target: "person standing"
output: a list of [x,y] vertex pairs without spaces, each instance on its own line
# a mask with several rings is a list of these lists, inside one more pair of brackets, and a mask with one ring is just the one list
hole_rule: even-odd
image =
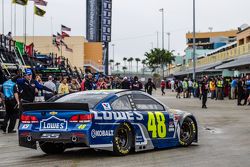
[[161,86],[162,96],[165,95],[166,82],[163,80],[161,82]]
[[122,82],[121,85],[122,89],[130,89],[131,84],[129,83],[131,82],[129,82],[127,77],[124,77]]
[[188,84],[187,79],[184,79],[183,83],[182,81],[183,93],[183,98],[187,98],[188,94]]
[[175,86],[174,88],[175,84],[175,82],[176,81],[172,80],[170,82],[171,87],[171,91],[174,92],[175,90]]
[[235,99],[236,95],[237,81],[236,77],[235,79],[234,77],[231,83],[231,98],[232,100]]
[[238,94],[237,105],[241,106],[242,105],[241,102],[243,98],[244,100],[244,90],[242,78],[240,78],[237,84]]
[[[16,120],[18,116],[18,111],[20,106],[20,102],[18,92],[18,88],[16,83],[16,79],[13,75],[9,80],[3,83],[2,90],[1,92],[3,93],[5,101],[6,115],[5,115],[3,124],[2,129],[5,134],[8,126],[8,133],[16,133],[16,131],[14,129],[16,124]],[[9,126],[8,124],[9,121]]]
[[[56,86],[54,82],[53,83],[53,78],[54,77],[50,76],[48,77],[48,81],[44,83],[44,86],[50,89],[54,92],[56,92]],[[53,93],[48,91],[44,91],[44,96],[46,101],[47,100],[54,96],[54,94]]]
[[191,79],[189,79],[188,84],[188,93],[187,97],[190,98],[191,98],[191,93],[193,90],[193,83]]
[[69,92],[69,87],[67,82],[67,78],[64,78],[59,86],[58,91],[59,94],[68,94]]
[[215,94],[216,88],[215,81],[212,77],[212,79],[209,83],[209,87],[211,94],[211,99],[214,99],[215,98]]
[[216,100],[219,100],[217,99],[222,100],[224,99],[223,95],[224,97],[223,88],[223,82],[222,78],[218,78],[217,84],[216,85],[217,89],[216,96]]
[[193,82],[193,97],[197,97],[197,93],[198,87],[199,87],[197,82],[196,81],[195,79]]
[[201,81],[200,94],[202,94],[202,108],[206,108],[205,109],[207,108],[206,104],[207,100],[208,88],[209,90],[208,82],[206,77],[204,77],[202,83]]
[[85,90],[93,90],[93,75],[90,73],[86,75],[88,76],[85,78],[84,86]]
[[[154,83],[153,83],[151,78],[149,78],[147,83],[145,85],[145,92],[146,92],[151,95],[152,95],[152,92],[154,88],[156,91],[156,87]],[[165,92],[164,91],[164,93],[165,93]]]
[[72,82],[69,84],[69,91],[70,93],[79,92],[80,91],[80,87],[81,87],[79,83],[76,78],[74,78],[70,81]]
[[177,83],[177,87],[176,85],[177,88],[176,89],[177,93],[176,98],[179,98],[180,100],[180,96],[182,89],[182,85],[181,81],[178,80]]
[[45,90],[54,93],[54,91],[48,88],[43,85],[39,84],[36,80],[32,79],[32,73],[31,69],[26,69],[25,71],[24,78],[21,78],[17,79],[17,83],[20,93],[21,102],[27,103],[34,102],[35,96],[37,92],[35,91],[38,90]]
[[[245,87],[246,87],[245,90],[246,88],[245,98],[244,105],[246,105],[250,95],[250,76],[248,75],[246,76]],[[250,102],[247,104],[250,105]]]
[[100,90],[107,89],[107,84],[104,80],[104,78],[99,78],[99,79],[97,83],[97,90]]
[[135,76],[133,81],[131,85],[132,90],[141,90],[143,87],[141,82],[139,81],[137,76]]

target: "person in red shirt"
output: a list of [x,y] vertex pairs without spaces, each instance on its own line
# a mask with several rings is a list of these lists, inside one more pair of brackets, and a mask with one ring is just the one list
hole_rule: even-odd
[[103,78],[99,78],[98,82],[97,83],[97,90],[107,89],[107,84],[104,80]]
[[165,95],[166,82],[163,80],[161,82],[161,86],[162,96]]

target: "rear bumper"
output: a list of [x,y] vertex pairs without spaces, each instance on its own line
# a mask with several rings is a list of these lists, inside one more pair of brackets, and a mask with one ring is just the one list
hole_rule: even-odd
[[[62,143],[71,145],[81,145],[88,146],[89,144],[88,138],[84,133],[72,132],[61,132],[57,133],[47,132],[19,132],[19,144],[20,146],[29,148],[36,149],[37,147],[37,142],[45,142]],[[46,134],[46,136],[43,135]]]

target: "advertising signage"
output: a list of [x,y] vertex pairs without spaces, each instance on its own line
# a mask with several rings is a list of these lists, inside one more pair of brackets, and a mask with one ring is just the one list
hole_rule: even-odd
[[101,37],[102,42],[110,42],[111,40],[111,31],[112,9],[112,0],[102,0],[102,16],[101,14],[102,18],[101,31],[101,36],[102,38]]
[[99,25],[98,8],[98,0],[87,0],[87,20],[86,18],[87,24],[85,25],[87,25],[86,29],[87,33],[86,32],[86,37],[89,42],[98,42],[99,40]]

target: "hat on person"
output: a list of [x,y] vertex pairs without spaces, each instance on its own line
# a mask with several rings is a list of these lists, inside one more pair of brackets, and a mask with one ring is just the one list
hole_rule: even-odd
[[32,75],[32,70],[30,69],[25,69],[25,75]]

